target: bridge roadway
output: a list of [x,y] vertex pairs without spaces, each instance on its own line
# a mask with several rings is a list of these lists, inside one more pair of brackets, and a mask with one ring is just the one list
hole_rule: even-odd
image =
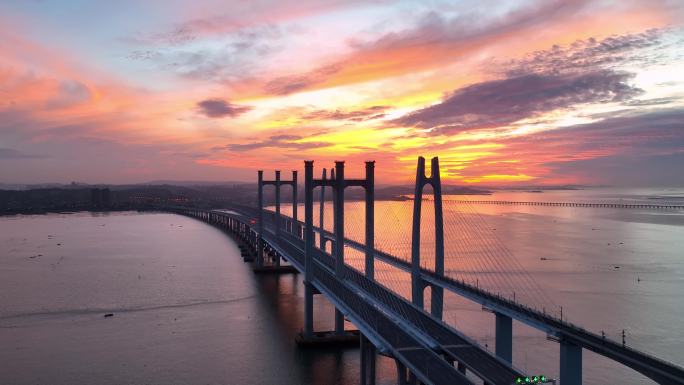
[[[438,276],[432,271],[425,269],[421,269],[421,278],[427,282],[458,294],[494,311],[508,316],[544,332],[556,338],[592,351],[633,369],[660,384],[684,385],[684,368],[674,364],[600,336],[568,322],[562,321],[540,311],[487,292],[469,284],[443,276]],[[411,262],[375,249],[375,258],[385,262],[410,273],[411,269]],[[361,243],[345,238],[346,245],[361,252],[365,252],[365,246]],[[238,209],[249,216],[255,217],[258,213],[257,209],[245,206]],[[323,229],[323,235],[334,241],[334,234]],[[445,348],[445,354],[451,355],[452,350],[461,348]],[[419,312],[426,317],[433,320],[427,313]],[[315,227],[314,231],[321,232],[321,228]],[[303,222],[299,222],[299,226],[304,226]],[[477,373],[477,369],[469,368]],[[443,344],[447,347],[451,344]],[[420,319],[425,321],[424,316]],[[291,221],[289,217],[284,218]]]
[[[335,259],[330,255],[315,248],[313,278],[312,284],[342,311],[380,350],[402,362],[422,382],[428,384],[473,384],[467,377],[444,358],[459,362],[490,385],[511,385],[514,378],[523,374],[447,325],[436,319],[395,293],[348,266],[345,270],[342,279],[334,273]],[[262,236],[267,245],[281,254],[299,271],[304,271],[304,240],[290,233],[281,231],[281,239],[277,241],[272,221],[264,220],[271,225],[266,227]],[[212,211],[213,214],[234,218],[248,225],[254,218],[250,215]],[[204,211],[193,209],[189,211]]]
[[[363,295],[362,303],[372,302],[386,314],[394,314],[395,323],[399,320],[400,326],[388,324],[384,321],[377,322],[371,333],[375,331],[388,332],[384,337],[387,344],[394,345],[400,340],[394,341],[396,331],[405,336],[402,326],[406,327],[416,339],[413,345],[405,345],[399,348],[399,352],[392,352],[391,356],[410,354],[412,359],[429,364],[428,371],[438,369],[452,372],[456,369],[439,355],[443,355],[459,363],[489,384],[496,385],[511,385],[515,377],[524,375],[521,371],[517,370],[504,361],[494,356],[457,331],[431,316],[402,297],[367,277],[348,265],[344,272],[344,282],[351,285]],[[291,256],[290,262],[299,270],[303,271],[304,259],[304,241],[288,232],[281,232],[281,242],[275,242],[274,223],[267,218],[264,237],[271,246],[275,245],[285,255]],[[330,286],[334,286],[340,277],[334,276],[335,259],[329,254],[314,247],[314,260],[318,263],[313,277],[321,271],[329,271],[333,276],[333,281],[325,281]],[[435,356],[440,362],[439,364],[432,362]],[[242,220],[250,221],[249,217],[241,216]],[[443,383],[421,380],[426,383]],[[327,291],[316,286],[322,293]],[[426,361],[426,355],[432,358]],[[405,366],[410,367],[408,363],[404,362]],[[361,330],[366,334],[367,330]],[[472,383],[468,379],[466,383]]]

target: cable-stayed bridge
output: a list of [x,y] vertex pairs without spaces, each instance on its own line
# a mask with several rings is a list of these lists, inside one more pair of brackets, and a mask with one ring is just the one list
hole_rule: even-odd
[[[179,207],[166,209],[205,221],[224,230],[237,239],[246,260],[253,261],[255,273],[301,272],[305,277],[305,321],[298,342],[304,344],[332,344],[360,340],[362,384],[375,384],[375,355],[379,353],[395,359],[398,384],[473,384],[475,380],[488,384],[541,383],[549,379],[534,378],[512,364],[513,321],[521,322],[546,333],[560,348],[560,385],[573,385],[582,383],[582,350],[587,349],[631,368],[660,384],[684,384],[684,369],[673,364],[586,330],[565,320],[561,309],[540,289],[467,201],[442,201],[438,159],[433,157],[430,177],[425,176],[425,160],[419,157],[412,217],[389,210],[376,211],[374,195],[374,162],[366,162],[366,174],[364,179],[345,179],[343,162],[337,162],[329,177],[314,178],[313,161],[305,162],[303,221],[298,218],[297,172],[293,170],[292,179],[285,181],[277,170],[274,180],[264,180],[262,171],[258,175],[258,207],[236,206],[224,211]],[[490,352],[443,320],[445,292],[457,295],[479,304],[495,315],[495,353]],[[336,308],[334,331],[315,331],[313,327],[313,295],[324,295]],[[345,188],[364,188],[363,210],[352,210],[353,215],[363,212],[363,218],[345,218]],[[281,186],[292,186],[292,207],[289,217],[281,212]],[[333,226],[326,226],[324,203],[326,187],[333,191]],[[263,187],[275,186],[275,210],[265,210],[263,200]],[[391,228],[375,229],[376,214],[391,218]],[[314,193],[320,190],[318,217],[314,225]],[[344,330],[345,317],[358,328],[359,334]],[[432,186],[433,200],[423,200],[423,190],[426,185]],[[410,278],[405,280],[397,279],[397,271]],[[411,242],[391,242],[399,236]],[[393,243],[403,244],[405,248],[393,249]],[[362,229],[349,224],[363,222]],[[508,286],[516,288],[515,292],[507,293]],[[383,235],[388,233],[395,234],[389,240]],[[458,214],[444,217],[444,211]]]

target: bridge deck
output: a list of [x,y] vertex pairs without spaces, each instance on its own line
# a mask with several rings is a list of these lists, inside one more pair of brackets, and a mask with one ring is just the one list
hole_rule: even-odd
[[[336,276],[329,262],[314,258],[314,285],[322,293],[333,299],[336,304],[363,332],[383,341],[387,350],[415,373],[424,383],[433,384],[473,384],[468,379],[428,346],[405,330],[395,320],[390,313],[382,311],[375,302],[360,294],[358,288],[352,285],[347,281]],[[263,237],[265,241],[284,253],[298,270],[303,271],[304,260],[303,249],[303,241],[290,237],[275,241],[275,234],[268,229]],[[496,384],[511,384],[513,377],[509,377],[506,382]]]
[[[384,349],[403,363],[425,383],[438,384],[473,384],[442,356],[448,357],[463,364],[467,368],[491,385],[510,385],[516,377],[523,373],[514,369],[456,331],[442,323],[393,292],[348,266],[341,277],[334,273],[335,262],[332,256],[315,248],[314,265],[314,286],[332,300],[363,332],[383,341]],[[263,237],[264,241],[284,254],[298,270],[303,271],[304,241],[288,232],[281,232],[281,240],[276,240],[272,221],[267,219]],[[221,213],[249,223],[249,216]]]

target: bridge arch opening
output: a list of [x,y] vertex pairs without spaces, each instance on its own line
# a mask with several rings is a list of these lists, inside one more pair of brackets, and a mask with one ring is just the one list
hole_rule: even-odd
[[423,187],[423,194],[420,223],[420,264],[422,268],[434,270],[436,249],[435,244],[435,219],[434,200],[433,196],[434,192],[433,188],[429,183]]
[[426,285],[423,290],[423,299],[424,301],[423,308],[426,312],[430,312],[432,300],[432,286],[430,285]]
[[333,249],[334,241],[328,238],[324,238],[323,242],[323,246],[322,250],[332,255],[333,251]]

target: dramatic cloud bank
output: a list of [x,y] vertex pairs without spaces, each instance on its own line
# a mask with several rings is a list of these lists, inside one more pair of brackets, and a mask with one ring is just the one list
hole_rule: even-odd
[[577,104],[590,103],[602,103],[623,101],[639,94],[641,90],[631,86],[627,82],[631,76],[627,74],[603,70],[586,73],[572,74],[531,74],[479,83],[454,91],[438,104],[416,111],[395,121],[399,124],[428,128],[439,127],[442,133],[455,132],[475,128],[492,128],[507,125],[522,119],[534,117],[542,113],[570,107]]
[[456,3],[300,1],[231,2],[208,0],[140,4],[131,0],[122,0],[115,4],[91,2],[65,12],[64,2],[0,2],[0,181],[10,183],[76,181],[97,182],[131,182],[170,178],[252,180],[256,169],[300,169],[303,159],[314,159],[322,166],[344,158],[350,167],[375,158],[381,183],[410,182],[416,156],[439,156],[448,183],[525,184],[581,183],[670,185],[682,182],[668,162],[681,161],[683,148],[684,74],[684,4],[666,0],[569,0],[494,2],[467,0]]

